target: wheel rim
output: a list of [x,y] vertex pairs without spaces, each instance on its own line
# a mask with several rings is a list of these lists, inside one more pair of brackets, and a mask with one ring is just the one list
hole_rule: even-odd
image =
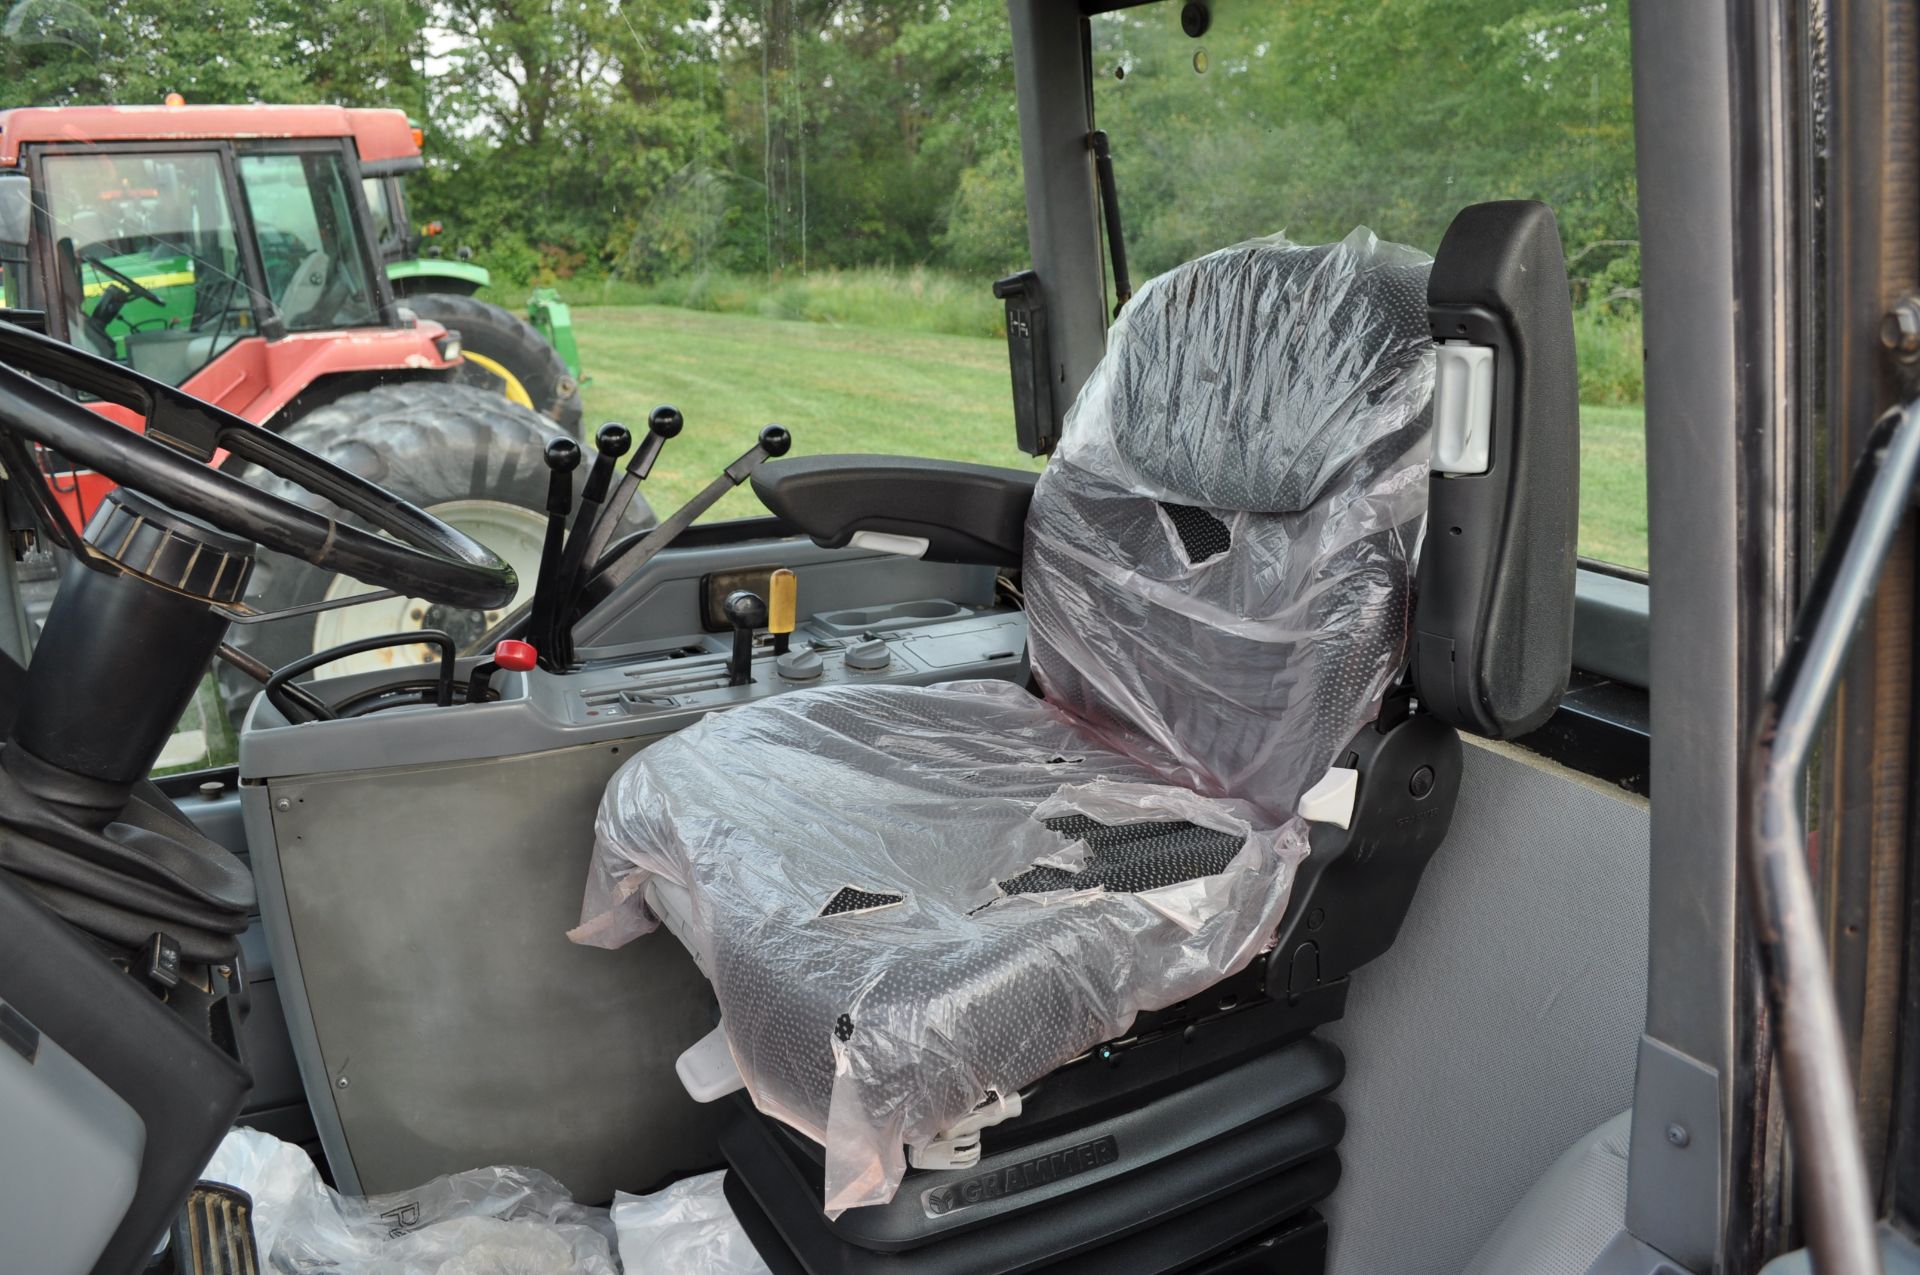
[[[535,582],[547,525],[543,514],[500,501],[467,498],[431,506],[427,511],[494,550],[514,568],[520,584],[512,601],[505,607],[483,613],[439,606],[416,598],[392,598],[319,613],[315,618],[313,651],[366,637],[429,628],[445,628],[464,649],[529,594]],[[425,643],[393,646],[349,657],[323,667],[324,676],[333,676],[419,665],[437,660],[437,649]],[[367,591],[365,583],[337,575],[324,596],[329,600]]]
[[538,410],[525,386],[518,377],[497,361],[469,350],[462,350],[462,360],[483,370],[501,382],[501,392],[510,401],[533,410]]

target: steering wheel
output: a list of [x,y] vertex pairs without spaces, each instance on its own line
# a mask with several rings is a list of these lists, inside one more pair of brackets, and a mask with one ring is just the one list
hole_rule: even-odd
[[98,257],[85,254],[76,254],[78,260],[121,284],[138,299],[145,300],[156,306],[162,306],[166,304],[163,298],[137,281]]
[[[505,606],[517,590],[514,570],[488,548],[408,502],[272,433],[127,367],[14,325],[0,322],[0,461],[19,474],[44,518],[57,530],[62,526],[22,440],[40,443],[73,462],[227,533],[379,587],[455,607],[485,609]],[[206,463],[222,448],[369,523],[372,532],[272,495]],[[143,413],[148,425],[144,435],[113,422],[34,380],[36,375]]]

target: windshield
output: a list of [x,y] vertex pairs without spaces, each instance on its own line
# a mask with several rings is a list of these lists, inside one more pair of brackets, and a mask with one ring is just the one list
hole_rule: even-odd
[[1198,37],[1183,31],[1181,5],[1158,4],[1102,15],[1091,21],[1095,121],[1111,138],[1133,285],[1196,255],[1245,239],[1281,233],[1298,242],[1336,241],[1358,225],[1432,253],[1458,210],[1478,201],[1517,198],[1545,200],[1558,216],[1574,292],[1582,406],[1581,554],[1638,569],[1647,565],[1637,217],[1627,16],[1624,3],[1508,3],[1492,18],[1465,19],[1457,5],[1434,3],[1335,6],[1218,0]]
[[45,184],[58,264],[61,303],[71,341],[169,383],[180,384],[227,346],[253,331],[250,296],[241,276],[237,244],[217,153],[116,154],[110,151],[45,157]]
[[378,300],[369,278],[367,250],[349,200],[342,155],[331,151],[278,154],[242,154],[237,163],[264,269],[267,294],[288,331],[309,331],[379,324]]

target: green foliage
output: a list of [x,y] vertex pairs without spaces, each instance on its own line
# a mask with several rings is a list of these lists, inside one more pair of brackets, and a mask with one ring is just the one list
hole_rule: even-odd
[[[441,220],[487,264],[516,278],[587,272],[645,281],[707,271],[785,275],[826,267],[938,265],[986,278],[1026,262],[1009,33],[1002,0],[394,0],[319,5],[283,0],[16,0],[0,50],[0,90],[10,102],[155,101],[172,89],[195,101],[320,100],[401,105],[429,128],[429,169],[411,181],[415,214]],[[1128,9],[1094,19],[1095,119],[1113,138],[1131,247],[1140,277],[1228,241],[1283,230],[1300,239],[1338,238],[1356,224],[1432,249],[1454,209],[1477,198],[1538,197],[1557,208],[1577,275],[1613,298],[1638,286],[1626,19],[1623,0],[1484,0],[1467,20],[1455,0],[1220,0],[1204,40],[1186,38],[1172,2]]]
[[[428,168],[408,180],[415,219],[435,219],[512,287],[559,282],[571,293],[668,299],[730,312],[889,324],[896,309],[922,330],[982,333],[998,326],[987,282],[1028,262],[1010,41],[1003,0],[367,0],[317,6],[290,0],[14,0],[0,37],[0,93],[8,103],[151,102],[176,89],[195,101],[326,101],[403,106],[428,129]],[[1584,385],[1595,402],[1638,399],[1638,255],[1625,0],[1484,0],[1465,12],[1455,0],[1216,0],[1212,28],[1199,42],[1183,35],[1175,2],[1124,9],[1092,19],[1095,120],[1112,138],[1135,281],[1228,242],[1283,231],[1303,242],[1341,237],[1355,225],[1432,250],[1456,209],[1480,198],[1543,198],[1558,211],[1580,314]]]

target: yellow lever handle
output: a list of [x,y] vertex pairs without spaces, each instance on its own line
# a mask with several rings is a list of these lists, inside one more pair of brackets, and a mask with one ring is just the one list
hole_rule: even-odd
[[797,578],[791,570],[783,568],[772,571],[769,584],[768,605],[769,610],[768,631],[774,634],[789,634],[794,630],[796,622],[797,600]]

